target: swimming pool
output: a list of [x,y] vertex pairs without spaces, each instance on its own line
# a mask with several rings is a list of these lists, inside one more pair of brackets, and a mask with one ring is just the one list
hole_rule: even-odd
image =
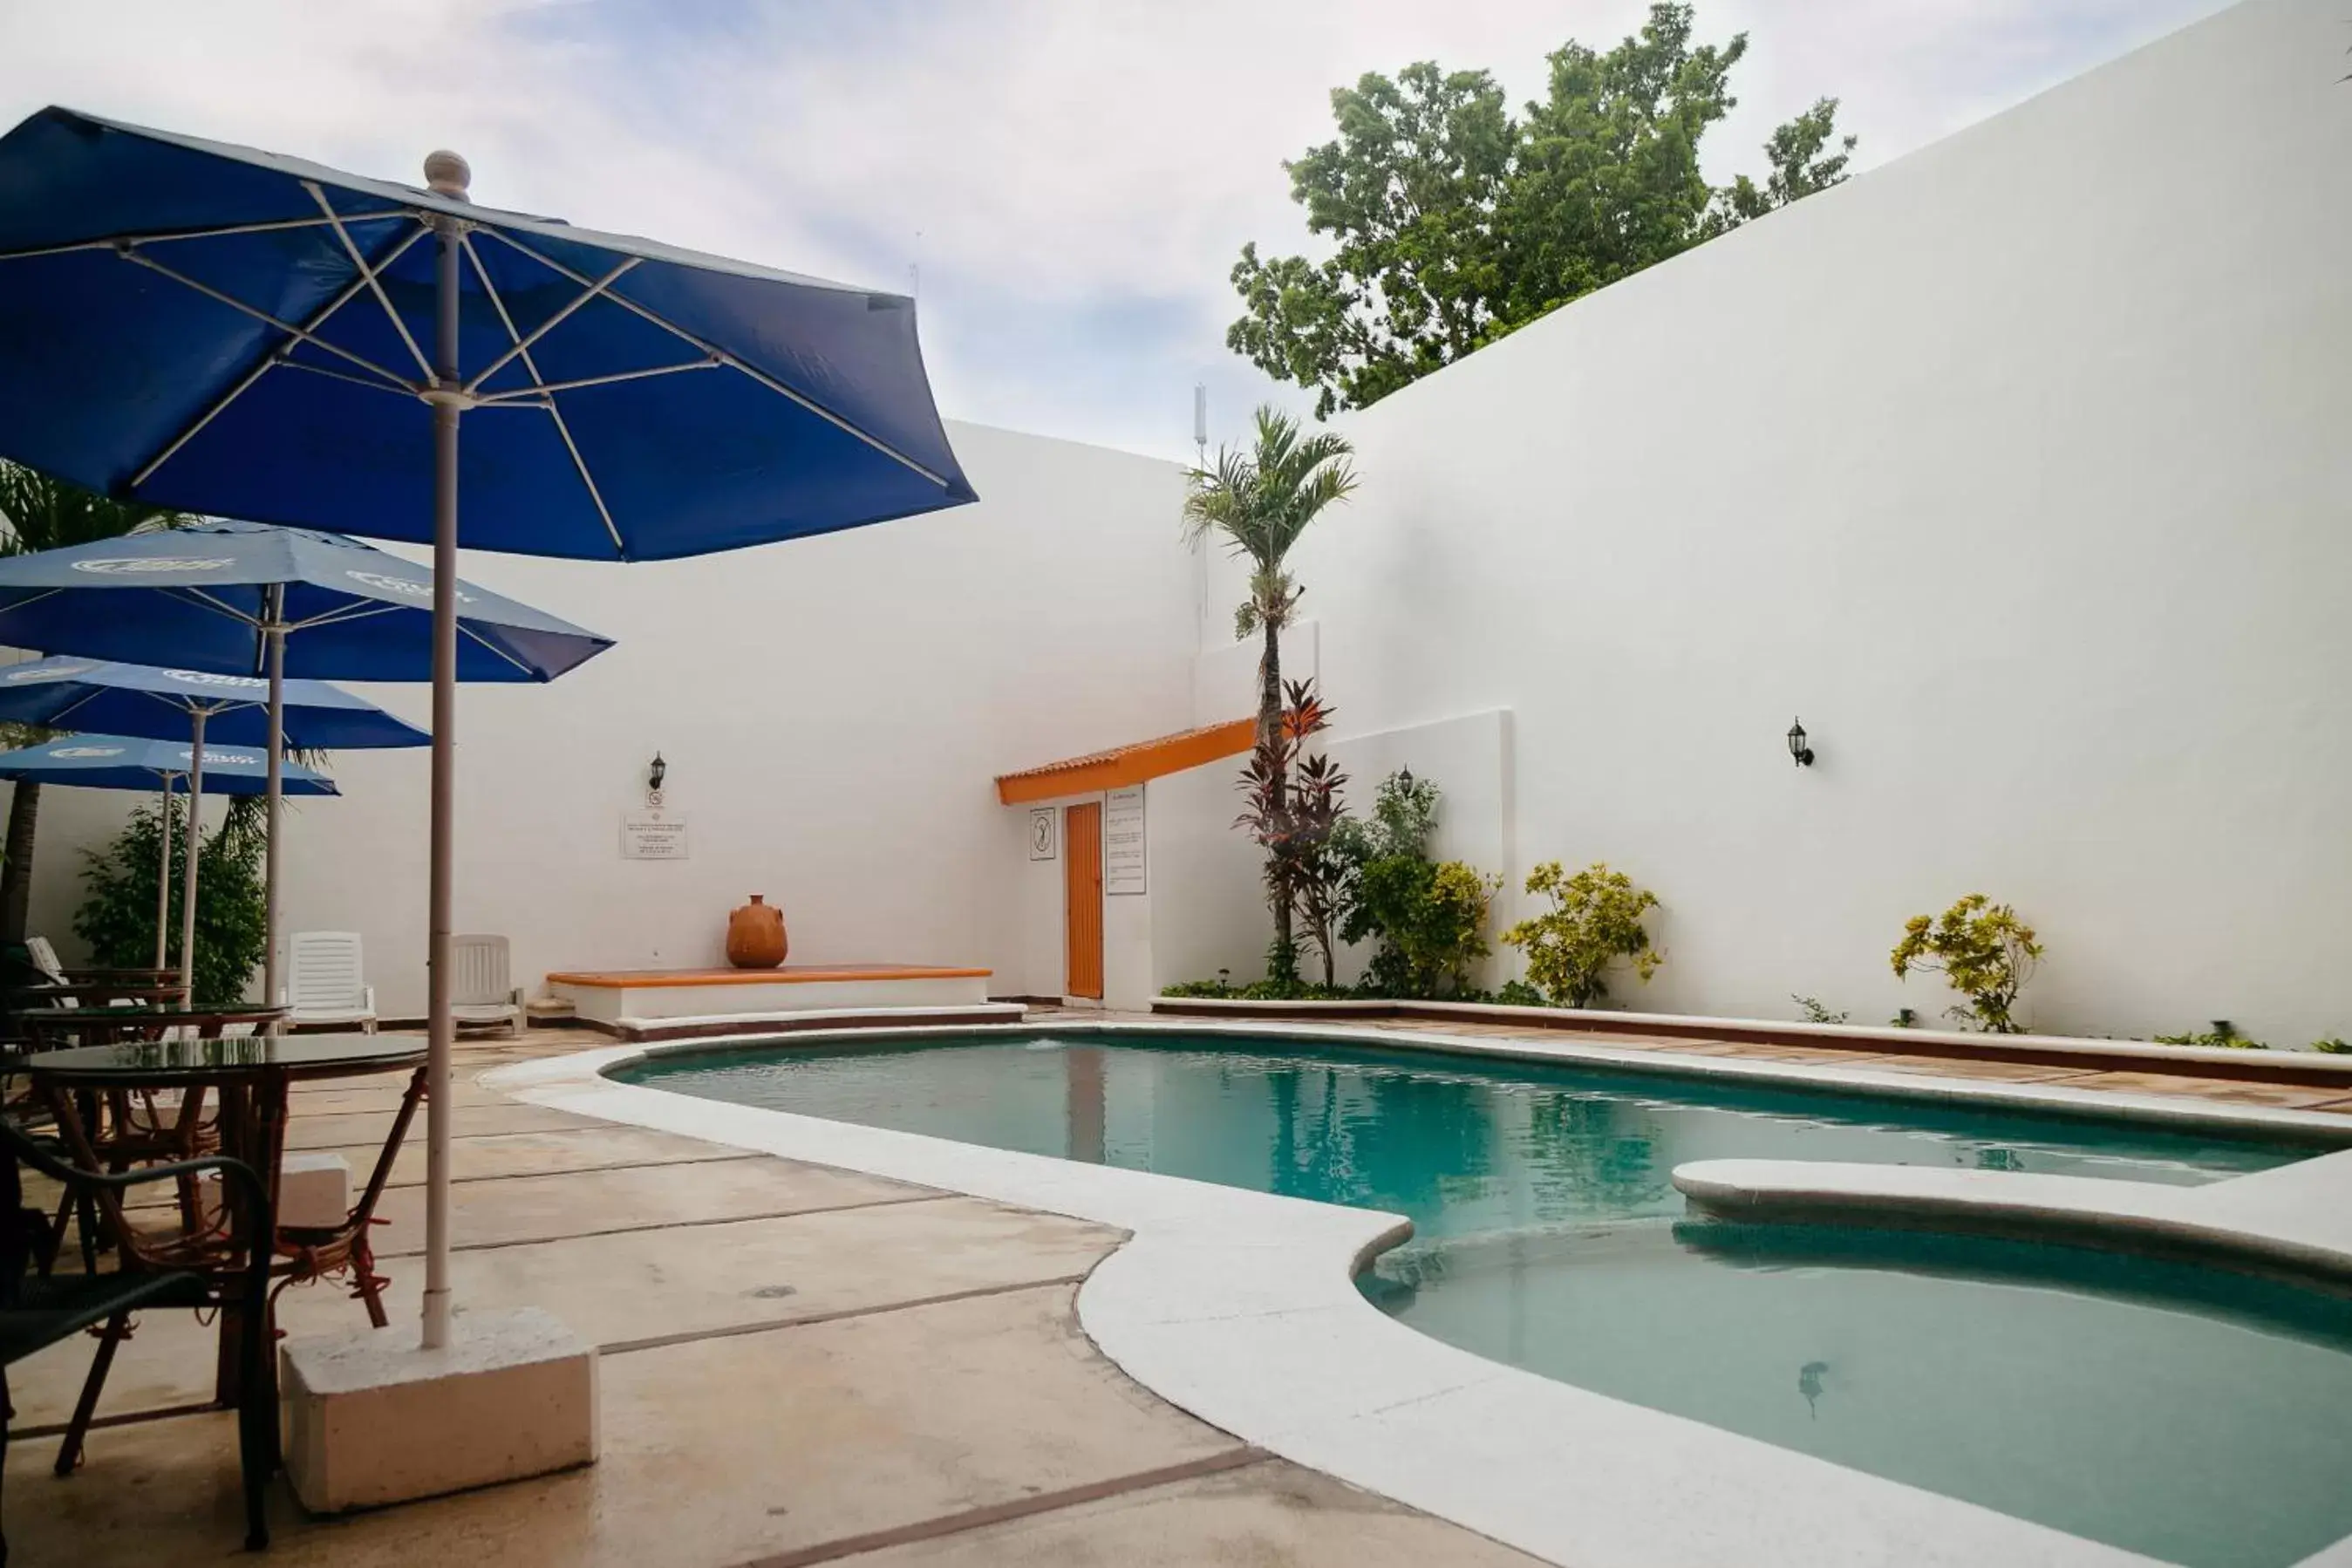
[[2352,1530],[2339,1462],[2352,1408],[2352,1307],[2337,1299],[2198,1268],[2028,1244],[1692,1222],[1667,1176],[1694,1158],[1748,1156],[1954,1164],[2193,1184],[2270,1167],[2304,1151],[2220,1136],[2052,1115],[1748,1088],[1433,1054],[1193,1036],[992,1035],[860,1048],[782,1048],[659,1057],[618,1074],[629,1081],[718,1100],[1407,1214],[1418,1233],[1363,1279],[1365,1295],[1403,1322],[1470,1351],[1576,1384],[2177,1563],[2284,1567]]

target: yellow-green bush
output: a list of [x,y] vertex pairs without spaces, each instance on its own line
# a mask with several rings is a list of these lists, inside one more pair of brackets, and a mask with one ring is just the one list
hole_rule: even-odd
[[1660,903],[1655,896],[1601,862],[1570,875],[1557,860],[1538,865],[1526,880],[1526,892],[1549,896],[1554,907],[1545,913],[1518,922],[1503,934],[1503,942],[1526,951],[1528,979],[1558,1005],[1584,1008],[1606,997],[1608,972],[1612,964],[1625,960],[1641,981],[1646,982],[1664,960],[1652,946],[1642,917]]

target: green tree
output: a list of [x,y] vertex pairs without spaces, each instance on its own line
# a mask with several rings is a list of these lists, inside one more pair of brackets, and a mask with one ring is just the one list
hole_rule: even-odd
[[1630,878],[1601,862],[1570,875],[1558,860],[1536,866],[1524,883],[1527,893],[1549,896],[1551,909],[1512,926],[1501,940],[1526,952],[1528,978],[1557,1005],[1583,1009],[1607,998],[1609,970],[1622,959],[1645,984],[1664,960],[1652,945],[1643,917],[1660,904],[1654,892],[1637,887]]
[[1765,147],[1770,171],[1760,186],[1745,174],[1717,189],[1699,168],[1703,136],[1735,106],[1729,78],[1748,48],[1744,33],[1719,46],[1694,44],[1695,12],[1689,4],[1654,4],[1643,28],[1604,54],[1572,41],[1550,55],[1547,96],[1515,120],[1491,74],[1413,63],[1392,79],[1372,72],[1331,94],[1338,137],[1285,165],[1309,230],[1335,242],[1329,259],[1262,256],[1251,242],[1230,274],[1246,312],[1228,329],[1227,344],[1275,377],[1318,389],[1318,416],[1367,405],[1569,301],[1843,179],[1856,139],[1836,132],[1837,100],[1825,98],[1774,132]]
[[1427,841],[1434,830],[1441,792],[1406,769],[1389,775],[1378,787],[1370,820],[1345,819],[1334,826],[1329,858],[1343,872],[1338,891],[1344,916],[1339,936],[1349,943],[1371,939],[1377,944],[1364,973],[1363,990],[1381,996],[1428,998],[1468,990],[1472,966],[1491,951],[1484,934],[1491,900],[1500,882],[1459,861],[1434,862],[1428,855]]
[[[226,1005],[241,1001],[264,954],[267,939],[263,862],[267,828],[257,797],[232,799],[220,826],[205,835],[200,850],[194,997],[200,1004]],[[89,946],[95,964],[107,967],[144,967],[153,963],[163,799],[136,807],[122,831],[99,848],[85,850],[84,898],[74,917],[74,930]],[[177,963],[184,879],[174,877],[166,927],[171,963]]]
[[[1213,469],[1193,469],[1183,511],[1187,539],[1197,542],[1214,532],[1251,565],[1246,597],[1235,613],[1235,638],[1263,634],[1255,749],[1267,756],[1280,751],[1285,698],[1280,662],[1280,631],[1290,623],[1301,592],[1285,566],[1287,554],[1318,514],[1350,495],[1357,480],[1346,459],[1353,450],[1345,439],[1326,432],[1302,437],[1296,421],[1269,406],[1256,410],[1255,445],[1247,452],[1221,448]],[[1277,868],[1268,896],[1276,921],[1276,947],[1292,950],[1295,894],[1287,870]],[[1279,769],[1266,783],[1262,805],[1270,820],[1282,820],[1287,809],[1288,780]]]
[[1994,904],[1982,893],[1969,893],[1958,900],[1938,918],[1922,914],[1907,921],[1904,937],[1890,954],[1892,969],[1899,980],[1914,969],[1945,974],[1951,986],[1969,999],[1969,1006],[1947,1010],[1958,1022],[1975,1022],[1988,1032],[2007,1034],[2020,1032],[2012,1016],[2017,998],[2044,953],[2037,934],[2008,904]]
[[[118,501],[15,463],[0,461],[0,557],[75,545],[177,522],[182,515],[166,509]],[[5,839],[5,864],[0,864],[0,948],[21,944],[25,935],[42,785],[26,780],[14,786]],[[25,726],[0,724],[0,742],[10,747],[37,743],[50,732]],[[142,966],[152,962],[152,951],[134,963]]]

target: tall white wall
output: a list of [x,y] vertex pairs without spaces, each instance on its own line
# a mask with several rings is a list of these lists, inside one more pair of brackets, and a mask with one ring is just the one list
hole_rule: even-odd
[[[996,802],[995,774],[1190,723],[1197,595],[1177,526],[1182,483],[1178,465],[960,423],[950,433],[982,500],[976,505],[863,530],[696,560],[626,566],[468,554],[467,577],[617,638],[617,647],[551,685],[460,689],[457,923],[512,937],[518,981],[533,986],[547,970],[720,963],[727,912],[756,890],[784,909],[794,962],[877,960],[987,963],[995,992],[1034,992],[1021,931],[1022,817]],[[360,930],[382,1007],[393,1014],[422,1013],[427,793],[425,753],[343,752],[331,760],[345,798],[301,803],[291,811],[288,927]],[[50,789],[37,867],[34,929],[63,932],[78,894],[79,847],[121,820],[121,798]],[[621,859],[619,816],[642,805],[646,765],[657,748],[668,762],[667,805],[688,818],[691,858],[680,863]],[[429,706],[423,688],[352,687],[422,723]]]
[[[1952,138],[1575,304],[1349,419],[1364,482],[1356,500],[1311,530],[1295,561],[1319,626],[1323,686],[1352,734],[1503,708],[1516,714],[1516,845],[1520,859],[1610,860],[1660,893],[1666,966],[1633,1005],[1785,1017],[1802,991],[1875,1023],[1906,1004],[1932,1016],[1951,999],[1934,978],[1897,984],[1885,957],[1906,918],[1976,889],[2015,902],[2050,947],[2026,1010],[2040,1026],[2096,1033],[2180,1029],[2222,1016],[2280,1044],[2352,1031],[2352,708],[2343,694],[2352,653],[2352,109],[2342,7],[2328,0],[2255,0]],[[1799,771],[1780,738],[1801,713],[1821,760]]]

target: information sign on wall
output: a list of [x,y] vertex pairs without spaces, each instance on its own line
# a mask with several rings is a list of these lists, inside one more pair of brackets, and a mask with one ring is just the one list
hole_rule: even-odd
[[1147,887],[1145,788],[1139,785],[1107,792],[1104,819],[1104,886],[1107,896],[1145,895]]
[[621,824],[621,853],[623,858],[672,860],[682,860],[688,858],[688,824],[682,814],[658,809],[624,812]]
[[1032,861],[1052,861],[1057,857],[1057,812],[1052,807],[1032,808],[1029,814],[1028,832],[1029,858]]

